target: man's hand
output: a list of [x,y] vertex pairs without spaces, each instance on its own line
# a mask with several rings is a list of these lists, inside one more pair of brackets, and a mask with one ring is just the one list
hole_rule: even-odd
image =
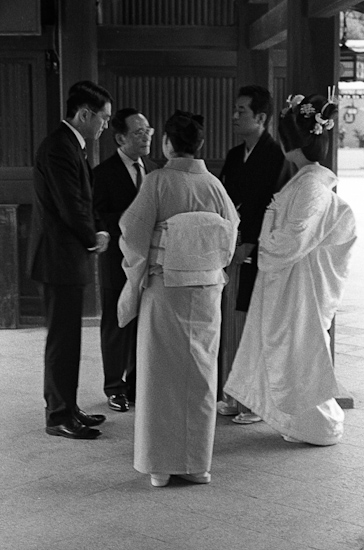
[[99,254],[106,251],[107,250],[110,239],[110,235],[106,232],[99,232],[97,233],[96,234],[96,253]]
[[248,258],[250,255],[255,246],[254,244],[248,243],[244,243],[236,247],[235,253],[233,258],[233,262],[237,264],[242,264],[246,258]]

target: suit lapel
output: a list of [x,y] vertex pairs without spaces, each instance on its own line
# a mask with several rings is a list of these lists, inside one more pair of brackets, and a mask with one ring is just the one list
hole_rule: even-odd
[[129,187],[136,191],[136,188],[134,183],[131,177],[129,172],[124,163],[120,157],[119,153],[116,151],[114,155],[114,159],[115,163],[114,164],[115,170],[118,175],[118,180]]

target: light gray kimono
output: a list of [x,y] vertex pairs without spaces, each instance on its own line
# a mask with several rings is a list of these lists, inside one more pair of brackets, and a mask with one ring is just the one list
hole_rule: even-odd
[[139,472],[173,474],[196,473],[210,471],[216,419],[217,362],[220,334],[222,289],[227,279],[223,268],[231,262],[235,247],[239,219],[234,206],[219,180],[208,172],[202,160],[178,158],[169,161],[164,168],[148,175],[137,198],[120,220],[121,235],[120,246],[125,258],[124,267],[128,280],[119,299],[118,316],[120,325],[126,324],[138,313],[136,416],[134,466]]

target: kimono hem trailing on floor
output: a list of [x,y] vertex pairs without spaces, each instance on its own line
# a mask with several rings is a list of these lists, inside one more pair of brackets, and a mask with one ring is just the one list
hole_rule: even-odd
[[234,252],[237,233],[238,217],[234,207],[220,182],[207,171],[203,161],[191,159],[173,159],[163,168],[148,175],[137,198],[120,220],[121,233],[120,246],[124,255],[124,266],[128,279],[120,298],[118,310],[119,325],[125,324],[138,313],[137,372],[134,466],[139,472],[178,474],[210,471],[216,419],[217,357],[219,347],[221,314],[221,295],[226,279],[223,269],[231,260]]
[[328,331],[342,296],[344,281],[348,273],[348,264],[352,246],[355,240],[355,221],[350,207],[330,189],[336,184],[336,177],[330,170],[314,163],[301,169],[274,198],[266,213],[260,237],[258,264],[259,269],[243,335],[224,391],[249,407],[280,433],[311,444],[326,445],[337,443],[342,436],[344,414],[334,398],[339,392],[334,373]]

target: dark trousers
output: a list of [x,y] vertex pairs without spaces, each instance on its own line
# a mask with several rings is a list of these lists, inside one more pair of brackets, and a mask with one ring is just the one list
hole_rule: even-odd
[[[120,294],[120,290],[101,287],[102,312],[101,325],[101,349],[103,362],[104,376],[104,391],[107,396],[119,394],[126,394],[131,401],[135,401],[136,354],[136,345],[137,319],[133,319],[126,327],[122,328],[118,327],[117,312],[117,304]],[[122,380],[126,377],[126,382]]]
[[46,321],[48,331],[45,352],[44,389],[44,396],[46,403],[46,426],[53,426],[61,424],[70,419],[77,402],[77,393],[80,361],[83,296],[84,286],[80,285],[61,285],[43,284]]

